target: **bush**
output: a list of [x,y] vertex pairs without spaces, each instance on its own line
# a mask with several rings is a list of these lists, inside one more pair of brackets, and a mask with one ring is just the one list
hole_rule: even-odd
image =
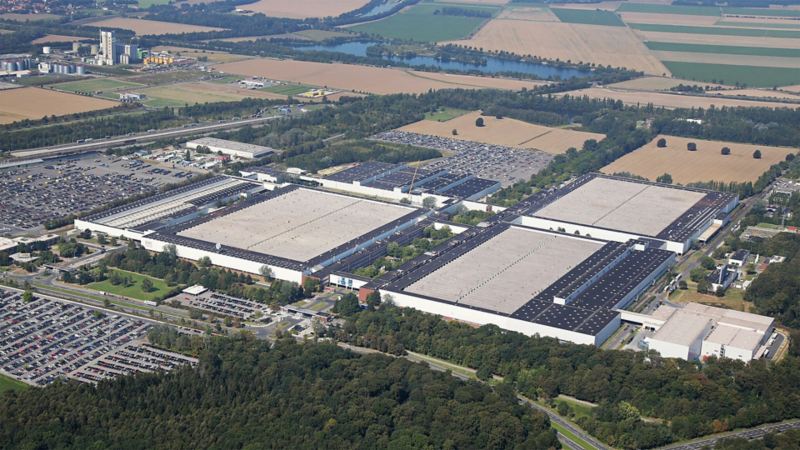
[[660,138],[657,142],[657,147],[660,148],[666,148],[667,146],[667,142],[665,138]]
[[697,150],[697,146],[695,142],[691,142],[687,143],[687,150],[690,151],[695,151]]
[[753,154],[753,158],[756,159],[761,159],[762,155],[760,151],[761,150],[756,149]]
[[729,147],[723,147],[721,150],[721,154],[726,156],[729,155],[730,155],[731,151]]
[[484,120],[482,117],[478,117],[475,122],[476,127],[483,127],[484,125]]

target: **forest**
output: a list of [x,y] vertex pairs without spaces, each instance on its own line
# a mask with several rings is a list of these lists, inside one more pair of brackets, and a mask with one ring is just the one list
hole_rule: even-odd
[[172,449],[182,448],[245,449],[329,448],[334,449],[419,448],[464,449],[543,449],[560,447],[547,417],[517,403],[512,390],[491,388],[476,382],[463,382],[446,373],[436,372],[423,365],[381,355],[359,356],[330,344],[297,343],[292,339],[280,340],[273,345],[246,337],[209,339],[198,346],[172,332],[156,329],[150,337],[163,346],[187,345],[198,350],[200,362],[196,369],[187,368],[166,374],[144,374],[101,383],[97,386],[67,382],[0,395],[0,440],[5,448],[59,448],[82,449],[127,448]]
[[439,317],[410,309],[391,306],[390,299],[384,299],[384,306],[374,311],[365,310],[351,316],[343,327],[332,332],[337,340],[394,354],[402,354],[407,350],[429,355],[476,369],[479,376],[499,375],[521,393],[531,398],[551,399],[563,394],[599,404],[590,417],[579,418],[577,422],[591,434],[617,448],[647,448],[707,434],[800,416],[800,360],[796,346],[782,362],[754,361],[747,365],[739,361],[713,359],[704,364],[660,357],[657,353],[606,351],[590,346],[562,343],[550,338],[529,337],[492,326],[472,327],[465,324],[443,321]]

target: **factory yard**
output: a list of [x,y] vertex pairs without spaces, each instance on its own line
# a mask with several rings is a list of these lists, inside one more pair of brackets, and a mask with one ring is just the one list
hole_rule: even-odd
[[33,385],[44,386],[58,379],[70,378],[85,382],[94,382],[124,374],[170,370],[185,364],[196,364],[198,360],[155,349],[144,344],[144,338],[149,325],[144,321],[123,316],[104,313],[70,303],[64,303],[34,295],[30,302],[26,302],[21,293],[0,288],[0,370],[16,379]]
[[452,43],[493,51],[507,51],[522,55],[529,55],[565,61],[602,64],[642,71],[648,74],[657,75],[669,74],[669,70],[652,54],[632,30],[626,27],[621,27],[526,20],[493,19],[483,27],[469,39],[456,41]]
[[34,120],[41,119],[46,116],[60,116],[110,108],[117,106],[117,102],[101,99],[76,95],[39,88],[25,87],[26,88],[0,90],[0,124],[10,123],[27,119]]
[[139,36],[150,35],[178,34],[198,32],[219,31],[223,29],[221,28],[164,22],[132,18],[115,17],[110,19],[103,19],[85,24],[95,27],[102,28],[116,28],[130,30]]
[[429,163],[424,167],[430,171],[445,170],[454,174],[472,175],[487,179],[500,181],[503,186],[509,186],[519,181],[527,180],[548,165],[554,155],[542,151],[527,149],[518,149],[509,147],[421,134],[396,130],[375,134],[372,139],[388,142],[436,149],[441,151],[447,156]]
[[358,92],[378,94],[411,93],[424,93],[431,89],[462,88],[486,88],[511,89],[532,88],[543,83],[538,81],[528,81],[461,75],[438,74],[391,68],[386,68],[337,63],[325,63],[260,58],[217,65],[215,68],[218,72],[289,81],[313,86],[330,87]]
[[405,291],[508,314],[513,313],[575,266],[603,247],[603,242],[580,239],[527,229],[512,227],[493,237],[476,248],[409,286]]
[[648,236],[656,236],[704,197],[705,193],[671,188],[641,183],[626,182],[600,177],[596,177],[535,212],[535,216],[569,223],[584,224],[607,229],[627,231]]
[[724,107],[783,108],[798,108],[800,105],[793,103],[786,103],[757,100],[749,100],[729,98],[723,98],[715,96],[703,96],[655,92],[651,92],[603,87],[593,87],[557,94],[600,99],[607,98],[621,101],[627,105],[643,105],[652,104],[657,107],[663,107],[669,109],[686,108],[684,109],[699,108],[707,109],[713,105],[719,108]]
[[345,243],[374,230],[413,211],[412,208],[306,189],[299,188],[228,213],[182,231],[178,235],[212,243],[219,243],[236,248],[285,258],[296,261],[307,261]]
[[321,17],[335,17],[347,12],[355,10],[365,5],[369,1],[365,0],[339,0],[335,1],[325,0],[305,0],[301,1],[287,0],[259,0],[254,3],[243,5],[237,8],[246,11],[251,11],[257,13],[262,13],[268,16],[300,19]]
[[[608,174],[626,172],[652,180],[665,173],[670,173],[674,182],[684,184],[695,182],[717,181],[722,182],[754,182],[773,165],[785,159],[788,154],[797,154],[797,148],[774,147],[718,141],[712,141],[660,135],[644,146],[626,155],[604,167],[601,171]],[[659,138],[666,138],[667,148],[658,148],[656,144]],[[697,146],[697,151],[687,151],[688,142],[694,142]],[[762,155],[761,159],[754,159],[753,154],[756,149],[760,150]],[[730,155],[722,155],[720,150],[724,147],[730,148]]]
[[99,154],[90,154],[79,157],[67,158],[24,166],[0,169],[0,195],[6,199],[0,206],[0,232],[10,233],[37,228],[47,221],[93,210],[115,201],[156,191],[160,186],[181,181],[192,176],[178,171],[158,168],[137,160],[128,161]]
[[[554,128],[533,124],[510,118],[497,119],[493,116],[483,116],[477,110],[446,121],[424,120],[402,127],[398,130],[408,132],[458,140],[470,141],[516,148],[536,149],[553,154],[563,153],[570,148],[580,149],[586,140],[593,139],[599,141],[605,138],[604,134],[576,131],[562,128]],[[477,118],[482,118],[485,126],[479,127],[475,124]],[[457,131],[458,135],[453,135],[453,130]]]

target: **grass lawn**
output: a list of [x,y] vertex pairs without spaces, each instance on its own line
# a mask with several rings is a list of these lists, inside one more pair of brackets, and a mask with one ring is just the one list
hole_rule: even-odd
[[107,91],[125,88],[133,88],[143,86],[141,84],[107,78],[96,78],[98,79],[93,79],[55,84],[53,87],[60,90],[70,92],[87,92],[91,93],[101,91]]
[[625,26],[624,22],[612,11],[598,10],[565,9],[551,8],[551,11],[558,17],[561,22],[570,23],[598,25],[613,26]]
[[586,417],[592,417],[593,414],[592,411],[595,407],[586,403],[578,401],[572,398],[559,395],[555,400],[556,404],[564,403],[568,405],[575,414],[575,418]]
[[[140,300],[155,300],[172,289],[163,280],[136,273],[124,271],[116,269],[111,270],[131,278],[133,283],[129,286],[117,285],[113,285],[109,279],[102,281],[88,284],[86,287],[96,290]],[[150,279],[153,284],[153,290],[149,292],[144,292],[141,287],[141,283],[146,278]]]
[[719,7],[714,7],[674,5],[652,4],[636,3],[622,2],[620,6],[616,11],[619,12],[637,12],[646,13],[669,14],[695,15],[712,16],[720,16],[721,12]]
[[644,43],[649,49],[657,51],[684,52],[719,54],[744,55],[779,57],[790,57],[795,58],[800,57],[800,49],[755,47],[695,44],[660,42],[649,41]]
[[0,374],[0,394],[6,391],[21,391],[26,389],[29,387],[24,383],[16,380],[10,377]]
[[293,84],[280,84],[261,89],[264,91],[288,96],[293,95],[297,95],[308,91],[314,88],[309,86],[300,84],[301,85]]
[[688,280],[688,290],[675,290],[670,296],[670,301],[677,303],[686,303],[691,302],[735,310],[748,312],[753,308],[753,304],[743,299],[744,293],[741,289],[729,288],[724,297],[717,297],[716,295],[702,294],[697,292],[696,288],[697,284]]
[[800,31],[790,30],[757,29],[749,28],[731,28],[700,26],[691,26],[660,24],[628,23],[631,28],[643,31],[662,32],[692,34],[717,35],[735,36],[758,37],[791,38],[800,38]]
[[749,66],[697,63],[670,61],[662,61],[674,77],[707,82],[717,82],[723,84],[733,84],[738,83],[753,87],[773,87],[800,84],[800,70],[793,68],[784,68]]
[[780,225],[763,222],[762,222],[755,225],[759,228],[781,230],[782,228]]
[[445,122],[450,120],[461,116],[465,114],[470,111],[461,109],[445,107],[435,112],[429,112],[425,114],[425,119],[428,120],[441,122]]
[[454,364],[444,360],[429,356],[424,354],[407,351],[407,353],[416,359],[422,360],[427,362],[430,364],[448,369],[455,373],[465,376],[473,380],[477,380],[476,372],[468,368]]
[[[465,39],[485,22],[487,18],[437,14],[435,13],[445,6],[433,4],[418,4],[408,9],[381,20],[352,27],[348,30],[377,35],[392,39],[401,39],[432,42]],[[494,12],[499,8],[493,7],[466,5],[458,5],[458,8],[478,9]]]
[[170,0],[138,0],[138,6],[141,8],[145,9],[151,7],[149,6],[158,5],[165,5],[170,3]]

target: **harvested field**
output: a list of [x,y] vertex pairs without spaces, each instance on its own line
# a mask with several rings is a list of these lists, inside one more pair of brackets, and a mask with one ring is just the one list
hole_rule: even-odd
[[786,100],[791,101],[800,101],[800,92],[784,92],[783,90],[761,89],[733,89],[729,90],[725,90],[711,93],[715,95],[728,96],[737,96],[770,99]]
[[[471,141],[517,148],[536,149],[553,154],[561,154],[571,147],[580,148],[587,139],[603,140],[605,136],[601,134],[577,131],[568,129],[548,127],[529,123],[510,118],[497,119],[493,116],[481,116],[481,112],[475,111],[446,121],[424,120],[404,126],[399,130],[404,131],[455,139]],[[484,127],[478,127],[474,124],[479,117],[484,119]],[[458,136],[451,135],[454,129],[458,130]]]
[[781,108],[795,108],[799,105],[774,102],[731,99],[655,92],[647,93],[636,91],[595,87],[591,88],[572,91],[564,93],[575,96],[587,96],[591,98],[608,98],[619,100],[628,105],[646,105],[651,103],[655,106],[669,109],[684,108],[707,108],[713,105],[717,107],[758,107]]
[[523,55],[529,54],[546,58],[597,63],[605,65],[620,66],[656,75],[669,74],[668,70],[646,47],[632,31],[626,27],[611,27],[594,25],[536,22],[514,20],[494,19],[489,22],[469,40],[455,41],[459,44],[482,48],[492,51],[504,50]]
[[316,17],[335,17],[347,12],[355,10],[365,5],[369,0],[304,0],[300,1],[294,0],[260,0],[254,3],[239,6],[238,8],[242,10],[251,11],[264,14],[268,16],[301,19]]
[[635,33],[643,39],[649,41],[693,44],[754,47],[785,48],[800,48],[800,39],[789,38],[759,37],[755,38],[746,36],[693,34],[689,33],[665,32],[648,31],[636,30]]
[[540,85],[541,82],[470,76],[420,72],[398,69],[374,67],[336,63],[332,64],[300,61],[261,58],[225,64],[216,66],[217,71],[248,76],[257,76],[280,80],[285,80],[315,86],[328,87],[377,94],[408,93],[423,93],[431,89],[462,88],[481,88],[518,89]]
[[465,4],[488,5],[504,5],[508,4],[511,0],[457,0],[457,2],[450,0],[434,0],[434,3],[452,3]]
[[696,82],[691,80],[664,77],[648,76],[608,85],[608,87],[618,89],[635,90],[655,92],[656,91],[666,91],[681,84],[686,85],[697,85],[703,87],[721,87],[721,85],[709,83]]
[[148,106],[154,107],[191,105],[198,103],[232,101],[236,101],[246,98],[282,99],[287,97],[259,90],[244,89],[235,84],[222,84],[207,82],[190,82],[165,86],[161,86],[138,90],[134,92],[146,94],[148,98],[144,103]]
[[72,42],[85,40],[88,38],[82,37],[59,35],[47,35],[36,39],[30,42],[34,45],[37,45],[53,43],[57,43]]
[[223,30],[220,28],[192,25],[128,18],[118,18],[106,19],[85,24],[90,26],[99,27],[116,28],[130,30],[139,35],[151,35],[178,34],[195,32],[216,31]]
[[778,25],[788,25],[788,28],[800,27],[800,21],[794,19],[772,18],[737,17],[726,17],[718,23],[718,25],[731,26],[759,27],[770,28],[770,26],[778,28],[785,28]]
[[[784,160],[787,154],[796,153],[799,149],[734,143],[668,136],[658,136],[648,144],[626,155],[603,168],[602,172],[606,173],[627,172],[653,180],[664,173],[670,173],[674,182],[684,184],[694,182],[718,181],[723,182],[754,182],[772,165]],[[667,139],[667,148],[657,148],[656,143],[660,137]],[[697,143],[697,151],[691,152],[686,149],[689,142]],[[755,159],[751,156],[757,148],[762,152],[762,159]],[[730,148],[732,154],[725,156],[721,154],[721,149],[726,146]]]
[[696,6],[684,5],[656,4],[623,2],[617,10],[619,12],[634,12],[654,14],[689,15],[697,15],[714,16],[718,17],[722,14],[719,7]]
[[111,108],[119,104],[112,101],[76,95],[45,89],[27,87],[25,88],[0,90],[0,123],[9,123],[25,119],[40,119],[45,116],[60,116],[70,114]]
[[745,36],[753,38],[769,37],[774,38],[783,38],[796,39],[800,38],[800,30],[753,29],[749,28],[720,27],[706,26],[688,26],[665,24],[653,24],[629,23],[629,27],[642,31],[675,33],[682,34],[719,35],[730,36]]
[[623,21],[627,23],[665,24],[668,25],[687,25],[710,26],[714,25],[719,19],[715,16],[693,15],[673,14],[645,13],[643,12],[621,12],[620,15]]
[[572,9],[583,9],[596,10],[596,9],[608,11],[614,11],[618,9],[622,2],[623,1],[602,1],[597,3],[559,3],[558,6],[559,8]]

